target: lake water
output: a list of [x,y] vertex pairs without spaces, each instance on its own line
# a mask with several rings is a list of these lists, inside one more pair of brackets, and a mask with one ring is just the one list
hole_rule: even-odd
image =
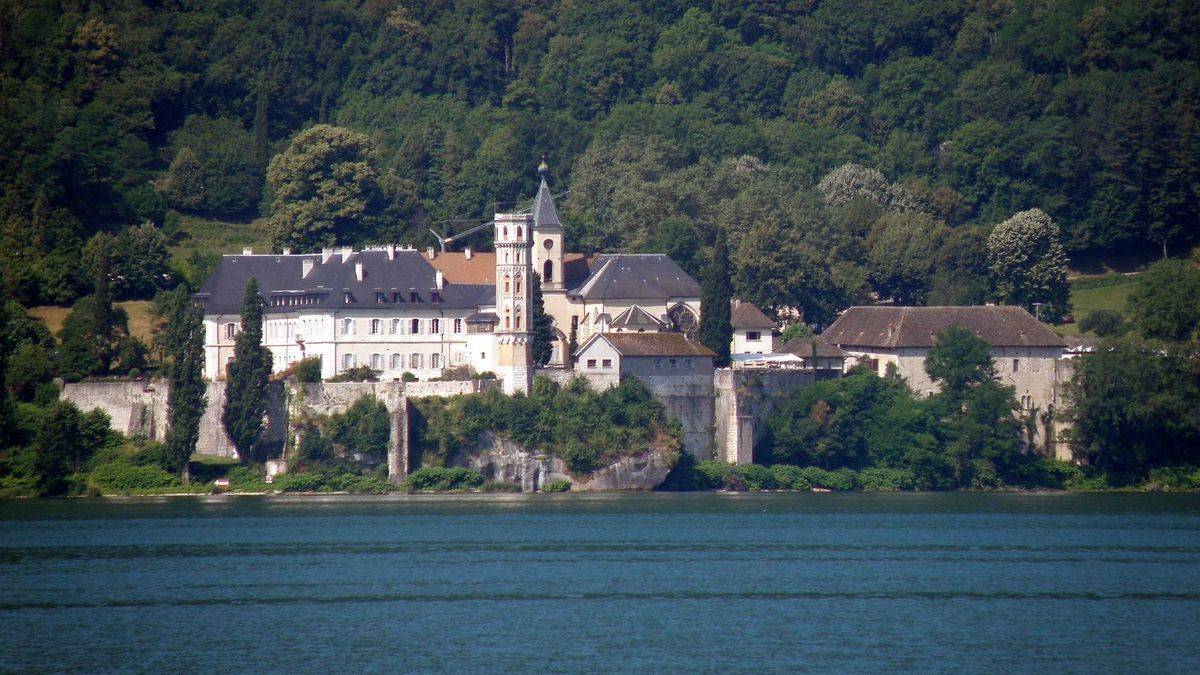
[[187,499],[0,501],[0,670],[298,671],[717,670],[943,670],[1194,671],[1200,658],[1200,495],[1104,494],[638,494],[423,497],[220,497]]

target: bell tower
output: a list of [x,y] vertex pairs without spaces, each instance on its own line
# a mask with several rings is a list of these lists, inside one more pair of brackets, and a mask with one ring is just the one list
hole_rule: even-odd
[[531,253],[533,232],[531,214],[519,213],[506,213],[495,215],[496,287],[496,308],[498,319],[496,334],[496,373],[501,380],[506,394],[529,391],[532,375],[531,337],[530,328],[532,314],[529,300],[532,269]]
[[563,291],[565,287],[564,282],[564,241],[565,229],[561,223],[547,179],[549,168],[544,154],[538,169],[540,184],[534,200],[532,214],[534,235],[533,240],[533,271],[539,273],[543,292]]

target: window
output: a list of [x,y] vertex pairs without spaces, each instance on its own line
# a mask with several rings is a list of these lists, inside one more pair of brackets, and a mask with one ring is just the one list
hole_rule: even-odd
[[746,340],[750,342],[755,342],[760,341],[761,337],[761,333],[757,331],[748,331],[746,335]]
[[1012,372],[1015,373],[1019,372],[1019,359],[1014,358],[1012,361]]
[[440,334],[440,320],[436,318],[431,320],[430,332],[433,334]]
[[661,367],[661,361],[663,361],[659,358],[655,358],[654,361],[654,366],[657,368]]
[[236,336],[237,326],[236,324],[231,322],[225,325],[225,338],[232,338]]
[[410,323],[410,334],[420,334],[420,319],[412,319]]
[[480,355],[480,359],[482,360],[486,360],[486,354],[485,352],[481,352]]
[[386,303],[387,299],[386,294],[381,292],[375,292],[375,303]]
[[514,330],[521,330],[521,315],[517,314],[514,318]]
[[602,367],[607,369],[612,367],[612,360],[610,359],[603,359],[602,362]]
[[401,323],[400,319],[392,319],[391,321],[390,334],[396,334],[400,333],[401,329]]
[[390,357],[390,370],[399,370],[403,368],[403,362],[402,355],[398,354],[392,354]]
[[399,292],[392,292],[392,303],[398,303],[402,302],[402,294]]
[[440,354],[435,353],[430,355],[430,367],[435,369],[440,367]]
[[343,319],[342,326],[342,334],[347,335],[351,334],[353,329],[353,319]]
[[344,302],[347,304],[352,304],[354,301],[353,295],[350,292],[344,293]]
[[419,293],[415,292],[410,292],[410,303],[420,303]]
[[456,334],[460,334],[462,331],[462,319],[456,318],[453,322],[453,332]]
[[381,354],[376,353],[372,354],[370,358],[371,368],[375,370],[383,370],[383,358]]
[[597,364],[597,360],[595,359],[588,359],[587,362],[587,368],[592,369],[596,368]]
[[518,240],[522,238],[522,229],[519,225],[516,229],[516,236]]
[[422,368],[422,359],[420,354],[416,353],[410,354],[409,365],[410,369],[416,370]]
[[354,354],[344,354],[343,357],[343,364],[342,362],[343,369],[349,369],[355,367],[356,359]]
[[677,359],[671,358],[673,359],[669,359],[669,367],[672,368],[676,368],[677,366]]
[[543,243],[545,249],[550,250],[554,247],[554,243],[552,239],[546,238]]
[[382,321],[378,319],[372,319],[370,325],[370,333],[373,335],[377,335],[382,333]]
[[436,303],[441,303],[441,296],[440,292],[436,291],[431,291],[431,302]]

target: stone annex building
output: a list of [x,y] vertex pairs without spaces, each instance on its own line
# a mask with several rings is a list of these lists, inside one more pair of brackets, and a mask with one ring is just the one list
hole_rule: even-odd
[[[203,305],[206,334],[205,375],[214,380],[222,378],[234,352],[243,289],[249,278],[257,278],[264,303],[264,344],[272,354],[275,373],[306,357],[320,358],[323,379],[355,366],[370,366],[385,380],[399,379],[406,371],[423,380],[442,375],[446,368],[469,368],[476,372],[495,372],[507,393],[527,388],[532,368],[528,347],[531,326],[530,285],[535,271],[540,275],[545,311],[552,320],[554,337],[551,366],[563,366],[572,331],[579,346],[590,351],[592,338],[605,334],[677,333],[688,339],[638,343],[637,339],[620,343],[627,352],[658,355],[638,369],[661,368],[664,374],[698,365],[693,359],[703,360],[711,372],[711,353],[691,342],[701,313],[699,284],[665,254],[580,254],[564,252],[565,232],[542,165],[540,185],[530,211],[494,215],[494,252],[418,250],[390,245],[357,250],[342,246],[310,254],[259,254],[225,255],[195,298]],[[735,323],[734,352],[770,353],[772,322],[750,303],[736,303],[734,316],[747,318]],[[614,358],[581,358],[575,367],[600,379],[616,370]]]

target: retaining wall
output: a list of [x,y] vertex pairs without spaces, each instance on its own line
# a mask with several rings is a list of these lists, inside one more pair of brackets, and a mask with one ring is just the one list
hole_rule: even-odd
[[775,408],[780,397],[793,388],[812,384],[815,376],[809,371],[734,369],[720,369],[714,374],[715,398],[715,434],[717,459],[734,464],[752,464],[754,446],[764,437],[766,430],[765,419]]

